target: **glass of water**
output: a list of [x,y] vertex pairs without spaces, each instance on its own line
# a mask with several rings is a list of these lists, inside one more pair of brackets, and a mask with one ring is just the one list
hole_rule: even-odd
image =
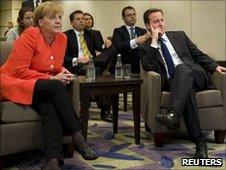
[[127,79],[131,78],[131,64],[124,64],[123,67],[123,76],[126,80]]

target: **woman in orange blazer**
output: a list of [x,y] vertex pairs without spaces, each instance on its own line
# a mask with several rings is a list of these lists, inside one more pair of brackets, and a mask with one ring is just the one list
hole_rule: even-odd
[[13,49],[6,63],[0,68],[1,88],[1,101],[10,101],[22,104],[31,105],[42,118],[42,123],[44,131],[45,148],[46,156],[46,164],[44,169],[60,169],[60,164],[63,160],[62,153],[62,145],[63,131],[72,135],[75,146],[84,158],[89,160],[98,158],[98,156],[88,145],[81,134],[81,130],[78,118],[70,101],[65,85],[73,80],[73,76],[69,71],[62,67],[66,46],[67,38],[61,31],[61,16],[63,12],[61,7],[51,2],[45,2],[36,8],[34,15],[34,19],[36,27],[29,28],[23,32],[19,38],[15,41]]

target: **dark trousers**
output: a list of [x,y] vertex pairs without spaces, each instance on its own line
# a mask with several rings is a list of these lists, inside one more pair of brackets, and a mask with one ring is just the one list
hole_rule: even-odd
[[172,110],[177,113],[179,117],[183,116],[184,120],[188,133],[189,136],[192,142],[197,142],[203,138],[202,130],[200,125],[199,116],[196,98],[196,92],[202,90],[207,89],[207,85],[206,87],[207,82],[205,72],[203,69],[197,68],[191,68],[185,64],[181,64],[176,67],[175,71],[175,75],[173,78],[169,79],[164,83],[163,90],[170,91],[170,100],[169,107],[168,111]]
[[44,138],[45,150],[46,159],[47,161],[53,158],[57,158],[62,159],[63,135],[71,135],[77,132],[81,129],[79,120],[77,115],[70,100],[68,93],[65,86],[61,81],[55,80],[38,80],[35,85],[34,89],[32,106],[42,118],[42,122]]

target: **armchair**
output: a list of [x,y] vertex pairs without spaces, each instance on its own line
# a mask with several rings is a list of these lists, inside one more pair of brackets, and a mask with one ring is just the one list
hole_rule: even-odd
[[[226,73],[221,74],[214,73],[212,77],[215,84],[217,88],[216,90],[209,90],[201,91],[196,94],[197,101],[201,126],[203,130],[214,130],[214,134],[216,143],[223,143],[224,141],[226,126]],[[169,98],[170,92],[161,91],[161,78],[159,74],[155,72],[151,71],[146,72],[141,65],[141,76],[143,79],[143,83],[141,89],[141,112],[146,125],[151,130],[154,135],[154,142],[156,147],[162,147],[165,133],[171,132],[156,122],[154,117],[157,113],[162,112],[166,112],[167,107],[169,102]],[[182,118],[181,125],[179,131],[186,132],[186,129]]]
[[[29,106],[18,104],[11,102],[8,101],[4,102],[0,102],[0,161],[0,170],[3,165],[3,160],[4,156],[25,151],[41,148],[43,145],[41,119],[34,109]],[[79,86],[78,79],[75,78],[73,82],[68,87],[69,93],[72,99],[73,104],[77,114],[79,114]],[[3,65],[8,57],[10,52],[12,48],[13,42],[2,41],[0,45],[1,45],[1,54],[0,56],[1,62],[0,64]],[[69,143],[72,141],[71,137],[64,137],[64,143]]]

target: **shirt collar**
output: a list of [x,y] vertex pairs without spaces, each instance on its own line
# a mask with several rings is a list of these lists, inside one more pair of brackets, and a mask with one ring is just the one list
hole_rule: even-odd
[[134,28],[135,30],[135,26],[129,26],[125,25],[126,28],[128,28],[126,29],[130,31],[130,28]]
[[82,34],[84,34],[84,31],[80,32],[78,32],[78,31],[74,29],[74,31],[78,37],[79,36]]
[[164,42],[167,42],[168,40],[168,38],[165,32],[164,33],[161,38],[162,38]]

